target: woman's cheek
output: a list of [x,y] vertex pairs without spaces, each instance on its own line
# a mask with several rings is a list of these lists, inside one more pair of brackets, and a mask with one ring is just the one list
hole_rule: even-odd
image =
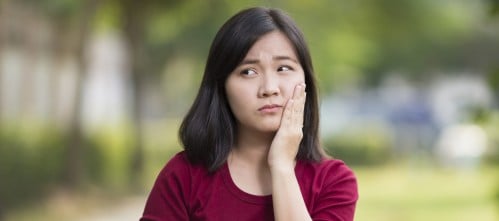
[[291,83],[288,83],[286,87],[286,93],[285,97],[288,99],[292,98],[293,97],[294,91],[297,85],[305,81],[296,80]]
[[294,86],[290,84],[291,85],[287,85],[285,89],[285,92],[283,97],[287,100],[291,99],[293,95],[294,87]]

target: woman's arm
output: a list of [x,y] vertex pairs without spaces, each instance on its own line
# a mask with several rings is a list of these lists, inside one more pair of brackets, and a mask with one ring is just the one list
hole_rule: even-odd
[[294,169],[278,168],[272,170],[273,205],[274,209],[275,221],[289,221],[298,220],[302,221],[309,220],[313,220],[309,214],[302,196],[299,185],[294,172]]
[[276,221],[289,221],[298,220],[303,221],[312,219],[306,208],[294,170],[295,160],[298,150],[300,142],[303,136],[302,128],[303,124],[303,113],[306,95],[305,90],[305,84],[296,85],[293,96],[287,103],[284,109],[280,127],[273,141],[269,152],[268,161],[270,167],[272,179],[272,188],[274,215]]

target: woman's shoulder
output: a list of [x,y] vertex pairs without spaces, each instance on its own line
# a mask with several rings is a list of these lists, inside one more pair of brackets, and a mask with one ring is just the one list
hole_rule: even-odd
[[358,190],[357,179],[353,170],[346,165],[342,160],[329,158],[318,162],[301,162],[299,167],[296,168],[296,172],[297,178],[301,185],[304,196],[310,198],[314,196],[319,196],[325,199],[334,199],[338,202],[346,202],[355,204],[358,198]]
[[184,151],[180,151],[173,155],[167,162],[163,169],[164,170],[175,170],[180,169],[191,166],[188,160]]
[[167,163],[167,165],[172,165],[185,164],[189,164],[189,162],[186,154],[185,151],[180,151],[176,153],[170,158],[170,159]]
[[299,161],[298,164],[300,166],[307,169],[318,170],[324,170],[331,171],[329,170],[338,171],[348,171],[352,172],[352,170],[348,167],[346,163],[340,159],[338,159],[330,157],[324,158],[317,162],[311,161]]
[[317,179],[322,180],[327,183],[332,183],[341,182],[347,180],[351,181],[356,182],[356,177],[353,170],[343,161],[339,159],[330,158],[326,158],[318,162],[307,162],[303,161],[298,164],[300,168],[296,168],[300,174],[305,177],[313,178],[309,176],[313,176]]
[[191,163],[188,159],[186,154],[185,151],[180,151],[171,157],[169,161],[165,165],[160,173],[164,175],[171,175],[190,176],[194,173],[207,173],[207,171],[203,166],[196,164]]
[[319,165],[325,169],[329,171],[333,171],[337,173],[339,172],[344,173],[349,173],[353,174],[353,170],[343,161],[339,159],[331,158],[327,158],[325,159],[324,159],[320,162],[317,164]]

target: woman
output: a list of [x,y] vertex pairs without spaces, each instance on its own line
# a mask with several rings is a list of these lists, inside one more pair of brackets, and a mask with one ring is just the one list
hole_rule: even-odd
[[355,207],[358,196],[356,179],[353,173],[343,162],[329,158],[319,146],[318,131],[319,120],[317,94],[310,55],[302,34],[291,19],[280,10],[256,7],[241,11],[228,20],[217,33],[210,50],[202,82],[194,103],[182,123],[179,133],[185,150],[173,157],[161,171],[147,201],[142,220],[279,220],[283,221],[302,220],[353,220]]

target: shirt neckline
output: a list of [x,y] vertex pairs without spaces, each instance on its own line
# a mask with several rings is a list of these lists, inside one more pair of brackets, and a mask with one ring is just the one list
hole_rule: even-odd
[[[267,204],[272,203],[272,195],[256,195],[248,193],[240,189],[234,182],[231,175],[229,170],[227,160],[222,166],[221,171],[220,171],[223,178],[224,183],[229,192],[230,192],[237,198],[243,201],[254,204]],[[303,166],[301,161],[297,161],[295,168],[295,173],[298,179],[302,174]]]
[[248,203],[255,204],[271,204],[272,202],[272,195],[256,195],[248,193],[240,189],[234,182],[231,176],[228,166],[227,162],[225,162],[222,167],[221,173],[224,181],[224,183],[229,192],[230,192],[237,198]]

